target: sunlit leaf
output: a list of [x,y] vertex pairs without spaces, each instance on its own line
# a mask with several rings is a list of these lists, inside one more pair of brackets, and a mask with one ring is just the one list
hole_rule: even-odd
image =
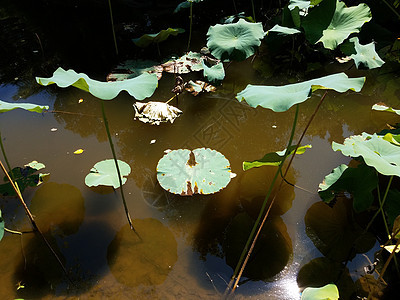
[[297,7],[301,10],[310,8],[311,2],[312,1],[304,0],[290,0],[288,6],[289,10],[292,10]]
[[217,89],[214,86],[203,81],[197,80],[194,83],[191,79],[185,86],[185,90],[192,94],[192,95],[197,96],[199,93],[204,92],[213,92]]
[[[250,169],[255,167],[268,166],[279,166],[281,163],[285,155],[286,149],[284,149],[284,150],[276,152],[272,152],[267,154],[262,158],[258,160],[252,161],[251,162],[245,161],[243,163],[243,170],[246,171]],[[305,149],[310,148],[313,146],[309,145],[304,145],[306,146],[301,146],[297,149],[296,154],[302,154],[307,150]],[[288,156],[292,155],[295,151],[296,145],[293,145],[289,147],[289,151]]]
[[265,34],[261,23],[251,23],[241,19],[237,23],[229,24],[218,24],[210,27],[207,33],[207,46],[210,50],[212,55],[217,58],[223,60],[228,59],[243,60],[254,54],[255,50],[261,43],[261,39],[263,39]]
[[222,62],[219,63],[210,67],[207,66],[203,60],[202,64],[203,68],[203,76],[210,82],[214,82],[223,80],[225,76],[225,72],[224,67]]
[[183,74],[188,73],[194,71],[199,71],[203,70],[202,61],[203,61],[202,56],[200,53],[190,51],[186,54],[178,58],[174,59],[172,59],[162,64],[161,65],[161,66],[165,72],[172,73]]
[[398,245],[396,248],[396,245],[386,245],[388,246],[384,246],[382,247],[390,253],[393,253],[391,252],[395,251],[395,253],[399,253],[400,252],[400,248]]
[[364,45],[360,44],[359,41],[358,37],[354,37],[349,40],[349,42],[353,45],[355,52],[355,54],[351,54],[350,57],[355,60],[354,61],[357,67],[358,68],[361,64],[370,69],[381,67],[385,62],[378,55],[375,50],[375,44],[372,42],[368,44]]
[[161,30],[160,32],[153,34],[145,34],[138,38],[132,40],[135,44],[136,45],[140,47],[146,47],[153,43],[159,43],[164,41],[171,35],[175,36],[181,33],[185,32],[185,30],[181,28],[167,28],[169,29]]
[[398,115],[400,115],[400,110],[395,109],[386,105],[387,104],[381,103],[376,103],[378,104],[374,104],[372,107],[373,110],[382,111],[390,112],[395,113]]
[[172,193],[182,195],[191,195],[196,193],[203,194],[211,194],[219,191],[227,186],[231,179],[231,170],[229,161],[219,152],[206,148],[201,148],[193,150],[181,149],[171,151],[162,157],[158,163],[157,168],[157,178],[161,186],[166,190]]
[[301,296],[301,300],[335,300],[339,299],[339,292],[337,286],[334,284],[329,284],[319,288],[315,288],[309,287],[304,290]]
[[334,142],[332,144],[332,149],[335,151],[341,151],[345,156],[356,157],[362,156],[366,164],[376,169],[381,174],[390,176],[391,175],[400,176],[400,148],[397,146],[383,139],[383,137],[375,134],[371,135],[364,132],[360,135],[356,135],[346,138],[343,144],[339,144]]
[[[85,178],[85,184],[90,187],[102,185],[107,186],[111,186],[116,189],[116,188],[120,187],[117,170],[116,171],[115,161],[112,159],[106,159],[95,164],[93,168],[91,169],[89,174]],[[118,160],[118,164],[122,179],[122,185],[128,180],[122,176],[127,176],[130,174],[131,170],[130,166],[126,163],[122,161]]]
[[33,112],[41,113],[45,110],[49,110],[49,106],[43,106],[35,104],[27,103],[11,103],[5,102],[0,100],[0,113],[2,113],[10,111],[18,108]]
[[339,73],[330,75],[303,82],[281,86],[261,86],[249,85],[242,91],[236,95],[236,99],[240,101],[244,100],[252,107],[262,106],[262,107],[271,109],[276,112],[282,112],[287,110],[294,105],[298,103],[302,103],[310,97],[312,92],[319,89],[331,89],[340,92],[344,92],[348,90],[352,90],[359,92],[364,85],[365,77],[350,78],[344,73]]
[[123,81],[109,82],[102,82],[91,79],[84,73],[77,73],[73,70],[66,71],[59,67],[53,74],[52,78],[42,78],[36,77],[36,81],[40,84],[46,86],[51,84],[55,84],[63,88],[73,86],[90,93],[96,97],[105,100],[109,100],[115,98],[121,91],[125,90],[132,96],[138,100],[142,100],[147,97],[150,97],[154,92],[158,84],[157,75],[145,73],[137,77]]
[[169,121],[173,123],[175,119],[181,115],[182,111],[175,107],[167,104],[163,102],[153,102],[152,101],[145,103],[137,102],[133,104],[134,110],[135,110],[135,114],[134,118],[139,120],[145,123],[149,123],[153,125],[160,125],[160,123]]
[[298,33],[301,33],[301,31],[297,29],[294,28],[284,27],[277,24],[274,27],[267,31],[267,35],[268,34],[271,32],[277,33],[279,35],[290,35]]
[[4,226],[5,228],[4,218],[3,220],[1,209],[0,212],[0,241],[1,241],[4,235]]

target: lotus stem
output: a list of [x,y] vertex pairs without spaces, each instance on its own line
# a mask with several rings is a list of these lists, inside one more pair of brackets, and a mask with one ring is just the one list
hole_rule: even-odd
[[253,0],[251,0],[252,9],[253,17],[254,22],[256,22],[255,12],[255,8]]
[[112,30],[114,43],[116,55],[118,56],[119,52],[118,54],[118,49],[116,37],[114,26],[113,16],[112,9],[111,0],[108,0],[110,15],[111,24],[111,28]]
[[122,178],[119,167],[116,155],[110,132],[108,122],[106,115],[103,101],[101,101],[102,109],[102,114],[104,123],[108,138],[109,142],[116,168],[120,186],[120,191],[125,211],[127,219],[131,229],[132,229],[139,239],[142,240],[141,236],[138,233],[135,229],[132,223],[132,222],[127,205],[124,194],[123,187]]
[[190,20],[189,35],[187,49],[188,52],[190,48],[190,47],[192,32],[192,28],[193,12],[193,2],[190,2],[190,17],[189,15]]
[[11,171],[11,167],[8,160],[5,150],[2,140],[1,131],[0,132],[0,145],[3,156],[5,161],[8,168],[8,170],[13,180],[14,181],[15,181],[13,177],[13,173]]

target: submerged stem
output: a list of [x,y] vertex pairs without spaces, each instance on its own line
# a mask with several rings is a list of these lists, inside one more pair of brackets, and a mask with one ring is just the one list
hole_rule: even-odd
[[120,171],[115,151],[110,132],[107,118],[105,112],[104,104],[102,100],[101,102],[102,108],[102,113],[103,119],[109,142],[116,168],[120,186],[120,191],[125,211],[128,222],[132,230],[133,230],[140,240],[143,240],[135,229],[132,223],[132,221],[129,213],[124,194],[123,189],[122,177]]

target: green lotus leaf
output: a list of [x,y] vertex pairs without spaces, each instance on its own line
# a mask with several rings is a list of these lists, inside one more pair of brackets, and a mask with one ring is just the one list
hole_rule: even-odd
[[361,212],[367,209],[372,205],[374,198],[372,192],[376,189],[378,182],[378,178],[375,170],[362,163],[357,166],[357,168],[349,168],[344,165],[342,165],[334,169],[332,173],[326,176],[323,183],[319,185],[320,189],[319,194],[321,198],[324,202],[329,203],[334,199],[336,194],[346,191],[352,194],[353,198],[353,207],[356,212]]
[[1,241],[4,235],[4,226],[5,228],[4,218],[3,220],[1,209],[0,212],[0,241]]
[[333,50],[347,38],[350,34],[359,32],[362,25],[372,19],[369,7],[364,3],[357,5],[359,6],[348,7],[342,2],[338,0],[324,0],[319,6],[313,9],[305,18],[302,23],[302,25],[305,30],[307,39],[311,42],[314,43],[322,42],[325,48]]
[[356,157],[362,157],[367,165],[375,168],[380,173],[387,176],[394,175],[400,177],[400,148],[397,146],[385,140],[383,137],[376,134],[371,135],[364,132],[360,135],[357,135],[346,138],[343,144],[339,144],[334,142],[332,144],[332,149],[335,151],[341,151],[345,156]]
[[127,91],[132,96],[138,100],[141,100],[152,95],[157,87],[158,83],[157,76],[156,74],[150,74],[146,73],[134,78],[122,81],[108,82],[102,82],[91,79],[84,73],[77,73],[73,70],[66,71],[59,67],[53,74],[52,78],[44,78],[36,77],[36,81],[40,84],[46,86],[51,84],[55,84],[58,86],[63,88],[73,86],[90,93],[96,97],[105,100],[109,100],[114,98],[123,90]]
[[301,296],[301,300],[335,300],[339,299],[339,292],[337,286],[334,284],[328,284],[324,286],[319,288],[315,288],[309,287],[304,290]]
[[354,37],[349,40],[350,43],[353,44],[354,49],[356,53],[355,54],[351,54],[350,57],[353,58],[355,63],[357,67],[358,68],[361,64],[370,69],[381,67],[385,62],[378,55],[375,50],[375,44],[372,42],[368,44],[364,45],[360,45],[358,37]]
[[312,1],[302,0],[290,0],[288,6],[289,10],[292,10],[296,8],[297,7],[301,10],[310,8],[311,2]]
[[284,27],[277,24],[274,27],[267,31],[267,34],[269,34],[269,32],[273,32],[278,34],[279,35],[290,35],[298,33],[301,33],[301,31],[297,29],[294,28]]
[[4,102],[0,100],[0,113],[8,112],[9,111],[20,108],[29,111],[34,112],[41,113],[45,110],[49,110],[49,106],[41,106],[36,104],[26,103],[12,103]]
[[148,46],[153,43],[159,43],[164,41],[171,35],[175,36],[181,33],[185,32],[185,30],[181,28],[167,28],[169,29],[161,30],[160,32],[153,34],[145,34],[138,38],[132,39],[132,40],[135,44],[136,45],[143,48]]
[[308,99],[313,91],[320,89],[331,89],[340,92],[344,92],[348,90],[352,90],[359,92],[363,86],[365,81],[365,77],[349,78],[344,72],[331,75],[307,81],[298,83],[281,86],[261,86],[249,85],[242,91],[236,95],[236,99],[240,101],[244,100],[252,107],[262,106],[262,107],[271,109],[276,112],[282,112],[287,110],[294,105],[303,102]]
[[224,60],[226,59],[243,60],[254,54],[255,50],[261,43],[261,39],[263,39],[265,34],[261,23],[251,23],[241,19],[237,23],[229,24],[218,24],[210,27],[207,33],[207,46],[214,57]]
[[[262,158],[258,160],[252,161],[251,162],[245,161],[243,163],[243,170],[246,171],[252,168],[264,166],[279,166],[285,156],[286,149],[284,149],[284,150],[276,152],[272,152],[267,154]],[[301,146],[297,149],[296,154],[302,154],[307,150],[305,149],[310,148],[313,146],[309,145],[304,145],[306,146]],[[288,156],[292,155],[295,151],[296,145],[293,145],[289,147],[289,151]]]
[[[91,169],[89,174],[85,178],[85,184],[90,187],[102,185],[107,186],[111,186],[116,189],[120,186],[118,175],[115,164],[115,161],[112,159],[106,159],[95,164],[93,168]],[[121,176],[127,176],[130,174],[131,170],[130,166],[126,163],[122,161],[118,160],[118,164]],[[127,178],[122,178],[122,184],[126,183]]]
[[390,112],[395,113],[398,115],[400,115],[400,110],[394,109],[391,107],[390,107],[383,103],[376,103],[378,104],[374,104],[372,107],[373,110],[382,111]]
[[210,67],[207,66],[203,60],[202,64],[203,68],[203,76],[206,77],[209,82],[223,81],[221,80],[223,80],[225,76],[225,72],[224,67],[222,62],[217,63],[217,64]]
[[232,174],[229,161],[220,153],[214,150],[207,148],[200,148],[192,151],[184,149],[173,150],[162,157],[158,163],[157,168],[157,178],[161,186],[166,190],[174,194],[187,195],[192,195],[196,193],[203,194],[211,194],[219,191],[227,186],[231,179]]

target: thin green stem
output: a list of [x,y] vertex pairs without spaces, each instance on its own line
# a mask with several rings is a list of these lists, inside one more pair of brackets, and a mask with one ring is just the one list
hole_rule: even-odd
[[396,10],[396,9],[391,6],[386,0],[382,0],[388,7],[398,18],[400,21],[400,15]]
[[112,9],[111,0],[108,0],[110,14],[111,24],[113,36],[114,43],[116,55],[118,56],[119,52],[118,54],[118,49],[116,37],[114,26],[113,16]]
[[114,146],[112,140],[109,128],[108,121],[106,115],[103,101],[101,101],[102,109],[102,114],[104,123],[108,138],[109,142],[116,168],[118,176],[120,187],[120,191],[125,211],[128,222],[132,230],[133,230],[140,240],[142,240],[140,236],[133,226],[132,222],[127,205],[124,194],[123,187],[122,178],[119,167],[118,163]]
[[189,51],[190,47],[192,32],[192,25],[193,21],[192,23],[193,17],[193,2],[190,2],[190,17],[189,15],[190,20],[189,35],[188,43],[187,47],[187,51]]
[[388,184],[386,188],[384,196],[382,202],[381,199],[379,189],[379,184],[378,187],[378,199],[380,206],[379,210],[381,211],[382,216],[386,231],[388,236],[390,237],[391,234],[387,223],[385,214],[383,208],[383,206],[386,200],[388,192],[394,176],[392,175],[389,180]]
[[255,8],[253,0],[251,0],[252,9],[253,17],[254,22],[256,22],[255,12]]

